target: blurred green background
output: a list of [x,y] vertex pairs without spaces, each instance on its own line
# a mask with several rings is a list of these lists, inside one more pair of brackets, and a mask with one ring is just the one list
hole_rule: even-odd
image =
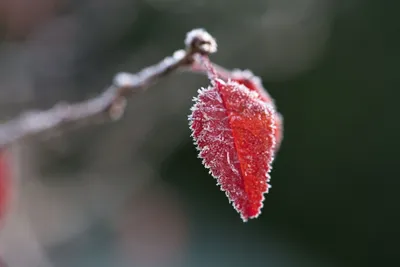
[[[22,1],[19,6],[3,0],[0,23],[3,27],[3,40],[0,44],[0,107],[6,119],[26,108],[48,108],[60,100],[77,101],[102,91],[118,71],[136,71],[163,58],[182,46],[183,35],[192,28],[204,27],[218,39],[219,51],[212,60],[228,68],[251,69],[260,76],[284,117],[284,141],[273,166],[270,194],[266,196],[262,216],[244,224],[198,158],[187,125],[187,115],[197,89],[208,84],[206,77],[188,74],[172,75],[131,101],[128,112],[121,122],[83,129],[54,140],[25,144],[27,167],[22,176],[25,204],[21,209],[27,216],[15,220],[29,222],[38,245],[37,262],[45,261],[52,266],[371,266],[394,265],[398,254],[399,199],[397,191],[400,183],[398,156],[400,129],[397,125],[399,91],[400,23],[398,17],[399,3],[395,1],[331,1],[327,0],[211,1],[154,0],[130,1],[72,1],[41,0],[34,4]],[[10,227],[4,247],[17,237],[18,228]],[[23,238],[14,245],[27,251],[27,262],[31,246]]]

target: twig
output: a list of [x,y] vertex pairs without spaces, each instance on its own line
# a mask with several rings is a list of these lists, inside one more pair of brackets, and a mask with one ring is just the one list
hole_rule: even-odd
[[188,33],[185,40],[185,50],[178,50],[171,56],[166,58],[157,64],[146,68],[135,74],[125,73],[118,73],[115,77],[112,85],[97,97],[75,104],[60,103],[48,110],[44,111],[32,111],[24,112],[18,117],[0,125],[0,148],[8,145],[21,139],[36,136],[40,134],[69,129],[74,127],[103,121],[107,119],[115,120],[120,118],[124,112],[128,97],[140,91],[144,90],[161,78],[179,69],[190,68],[195,61],[196,55],[207,55],[216,52],[217,46],[215,39],[203,29],[195,29]]

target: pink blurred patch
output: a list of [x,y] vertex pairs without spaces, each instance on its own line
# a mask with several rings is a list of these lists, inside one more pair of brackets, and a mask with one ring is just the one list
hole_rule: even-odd
[[119,240],[123,258],[127,260],[129,264],[134,264],[134,266],[179,266],[183,261],[188,239],[187,219],[183,212],[179,199],[170,188],[163,187],[156,187],[142,192],[138,195],[134,196],[125,212],[123,212],[124,216],[120,221],[119,228]]

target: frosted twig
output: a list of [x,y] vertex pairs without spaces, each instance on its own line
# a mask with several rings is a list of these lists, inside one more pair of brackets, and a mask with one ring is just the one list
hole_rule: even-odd
[[28,111],[23,113],[18,117],[0,125],[0,148],[10,144],[21,139],[49,132],[69,129],[74,127],[103,121],[107,119],[115,120],[121,117],[125,109],[127,98],[133,94],[144,90],[161,78],[179,69],[186,68],[190,68],[195,61],[196,55],[207,55],[216,52],[217,46],[215,39],[203,29],[196,29],[188,32],[185,41],[186,49],[177,51],[171,56],[166,58],[157,64],[146,68],[135,74],[125,73],[118,73],[115,77],[112,85],[97,97],[75,104],[61,103],[46,111]]

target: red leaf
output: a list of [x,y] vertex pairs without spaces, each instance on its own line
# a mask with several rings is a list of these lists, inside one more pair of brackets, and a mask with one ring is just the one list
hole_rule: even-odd
[[216,178],[221,190],[225,191],[229,200],[240,214],[243,221],[258,217],[261,211],[264,194],[268,192],[271,166],[275,153],[276,137],[275,128],[277,124],[275,107],[272,103],[264,101],[257,92],[251,90],[247,87],[234,81],[225,82],[218,79],[213,79],[211,87],[199,90],[199,96],[195,98],[196,102],[192,109],[190,126],[194,140],[200,152],[199,157],[203,158],[203,164],[210,169],[210,173]]
[[[237,82],[246,86],[249,90],[257,92],[259,94],[258,98],[266,103],[269,103],[273,105],[276,110],[274,99],[273,101],[272,97],[268,93],[263,86],[260,78],[254,75],[251,71],[247,70],[244,71],[240,70],[234,70],[232,73],[232,80]],[[276,153],[279,149],[283,138],[283,116],[277,112],[274,114],[275,118],[275,128],[276,126],[275,135],[276,143],[275,150]]]
[[0,221],[3,217],[6,209],[7,202],[9,197],[10,177],[10,167],[8,163],[8,158],[5,150],[0,149]]

